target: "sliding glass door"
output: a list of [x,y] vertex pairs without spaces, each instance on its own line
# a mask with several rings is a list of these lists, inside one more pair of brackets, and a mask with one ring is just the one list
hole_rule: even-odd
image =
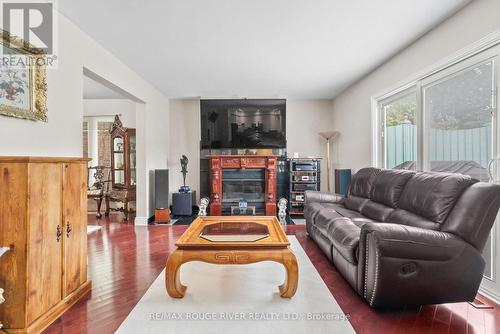
[[[376,146],[376,165],[388,168],[397,168],[458,173],[469,175],[482,181],[500,183],[500,138],[497,134],[500,126],[497,110],[500,46],[495,46],[463,60],[414,82],[406,88],[384,96],[377,100],[377,112],[375,117],[378,128]],[[482,254],[486,263],[483,282],[480,289],[487,295],[500,301],[500,244],[500,228],[495,226]]]
[[[423,167],[427,170],[459,173],[469,175],[484,182],[490,182],[488,171],[488,165],[497,152],[496,133],[496,93],[496,72],[497,56],[493,53],[487,52],[462,62],[423,80],[421,84],[422,89],[423,123]],[[483,255],[486,262],[485,277],[493,278],[492,244],[491,239],[485,248]]]

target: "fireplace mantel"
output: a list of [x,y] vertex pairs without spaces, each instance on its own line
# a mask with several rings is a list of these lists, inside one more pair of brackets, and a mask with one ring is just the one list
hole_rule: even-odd
[[272,216],[276,215],[276,177],[277,155],[212,155],[207,157],[210,159],[210,186],[211,190],[210,215],[222,215],[222,205],[223,195],[222,191],[223,173],[223,169],[265,169],[265,188],[264,192],[265,200],[265,206],[264,211],[266,216]]

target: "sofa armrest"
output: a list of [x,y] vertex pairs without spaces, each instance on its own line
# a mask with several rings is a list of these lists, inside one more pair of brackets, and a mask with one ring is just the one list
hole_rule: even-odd
[[450,233],[409,226],[397,224],[385,223],[368,223],[363,226],[361,233],[361,237],[370,235],[371,241],[376,242],[378,251],[380,256],[395,257],[438,261],[446,261],[451,259],[457,255],[466,245],[465,241]]
[[372,307],[391,307],[412,306],[435,303],[472,300],[475,296],[482,278],[485,263],[480,253],[472,246],[458,237],[450,233],[396,224],[378,223],[368,223],[363,226],[360,237],[358,275],[359,283],[364,285],[358,289]]
[[314,202],[321,203],[341,203],[343,202],[345,198],[343,195],[339,194],[324,192],[316,191],[312,191],[310,190],[305,192],[305,204],[309,204]]

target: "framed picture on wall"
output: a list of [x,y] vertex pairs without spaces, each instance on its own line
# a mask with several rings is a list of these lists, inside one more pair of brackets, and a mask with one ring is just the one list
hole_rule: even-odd
[[47,90],[45,60],[45,56],[41,50],[34,47],[20,38],[12,35],[9,32],[0,30],[1,57],[0,66],[0,115],[2,115],[33,120],[47,121],[46,91]]

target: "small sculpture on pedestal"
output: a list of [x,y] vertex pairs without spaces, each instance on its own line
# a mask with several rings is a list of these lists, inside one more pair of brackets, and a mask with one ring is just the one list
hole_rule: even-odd
[[287,201],[285,198],[281,198],[278,202],[277,206],[278,208],[278,217],[282,225],[286,225],[286,217]]
[[183,175],[183,186],[180,187],[179,192],[184,193],[190,192],[190,187],[188,186],[186,186],[186,176],[188,172],[187,170],[188,160],[187,156],[183,155],[182,156],[180,160],[181,167],[181,171]]
[[199,209],[198,216],[206,216],[207,214],[207,210],[209,203],[209,199],[206,197],[204,197],[200,199],[200,204],[198,205]]

